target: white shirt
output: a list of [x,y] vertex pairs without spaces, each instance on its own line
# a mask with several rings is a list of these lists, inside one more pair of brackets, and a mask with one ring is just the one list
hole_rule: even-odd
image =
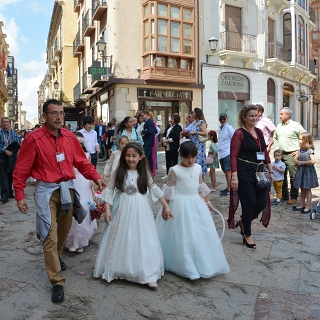
[[96,152],[95,148],[98,144],[99,145],[97,141],[97,132],[94,130],[89,131],[89,132],[84,129],[78,130],[83,134],[85,141],[85,146],[87,150],[87,152],[91,154],[95,154]]
[[225,123],[225,125],[220,127],[220,131],[218,141],[218,155],[219,159],[225,158],[226,156],[230,155],[230,148],[231,140],[235,131],[234,128],[227,123]]

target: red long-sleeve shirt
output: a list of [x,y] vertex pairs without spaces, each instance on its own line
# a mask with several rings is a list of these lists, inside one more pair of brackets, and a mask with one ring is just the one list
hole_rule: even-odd
[[[73,167],[76,167],[83,176],[87,179],[96,181],[101,178],[93,165],[89,163],[79,142],[74,134],[70,131],[66,129],[61,128],[61,134],[56,137],[44,126],[27,134],[22,144],[13,174],[13,178],[15,195],[16,200],[21,200],[25,198],[24,191],[26,184],[26,180],[31,176],[37,180],[41,180],[47,182],[53,182],[58,183],[70,180],[75,178],[75,173]],[[63,152],[65,159],[57,163],[56,155]]]

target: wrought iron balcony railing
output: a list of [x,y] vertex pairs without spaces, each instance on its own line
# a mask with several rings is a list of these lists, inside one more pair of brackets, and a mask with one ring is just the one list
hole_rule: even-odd
[[247,34],[228,31],[225,31],[220,33],[220,51],[227,50],[245,53],[252,54],[257,54],[257,36]]
[[272,41],[270,42],[266,42],[266,47],[267,59],[277,58],[285,62],[287,62],[289,61],[288,48],[282,44],[276,41]]
[[79,81],[73,89],[73,97],[74,103],[78,101],[80,98],[80,83]]

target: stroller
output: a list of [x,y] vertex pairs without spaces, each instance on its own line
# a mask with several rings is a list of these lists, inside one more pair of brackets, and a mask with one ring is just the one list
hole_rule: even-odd
[[316,208],[315,206],[310,214],[310,219],[313,220],[316,218],[316,214],[319,213],[320,213],[320,199],[317,203]]

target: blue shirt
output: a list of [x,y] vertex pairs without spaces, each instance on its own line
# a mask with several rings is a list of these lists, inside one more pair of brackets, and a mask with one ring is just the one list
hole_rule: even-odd
[[[282,173],[277,170],[273,170],[274,172],[274,181],[279,181],[284,180],[284,173]],[[286,167],[285,163],[280,160],[276,162],[274,162],[276,161],[272,162],[272,166],[275,166],[279,168],[280,169],[285,170],[286,168]]]
[[221,126],[218,140],[218,155],[219,159],[222,159],[229,155],[230,155],[230,148],[231,140],[235,131],[235,129],[227,123],[224,124],[226,125]]
[[5,151],[8,145],[9,145],[13,142],[18,142],[20,145],[20,140],[16,132],[12,129],[6,130],[0,129],[0,154],[5,153]]

